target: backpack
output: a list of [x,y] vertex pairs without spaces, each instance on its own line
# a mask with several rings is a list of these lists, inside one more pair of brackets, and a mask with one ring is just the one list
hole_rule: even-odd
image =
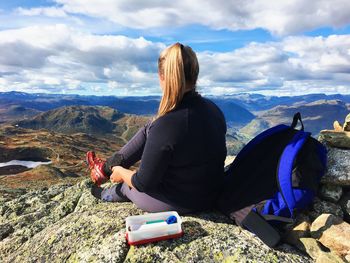
[[[225,172],[223,188],[217,202],[217,208],[232,219],[239,225],[254,233],[268,246],[273,247],[279,243],[283,227],[294,222],[297,213],[307,208],[312,202],[316,194],[320,180],[326,171],[327,153],[326,148],[319,142],[311,137],[311,133],[306,132],[299,112],[294,115],[291,126],[281,124],[266,130],[250,141],[239,153]],[[294,129],[299,120],[301,124],[301,130]]]

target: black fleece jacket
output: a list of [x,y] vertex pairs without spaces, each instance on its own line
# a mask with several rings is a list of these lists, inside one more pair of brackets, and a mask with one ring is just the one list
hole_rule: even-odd
[[227,151],[225,138],[226,130],[226,123],[222,112],[213,102],[204,98],[195,91],[190,91],[185,94],[181,102],[175,109],[154,121],[151,125],[142,156],[139,170],[132,178],[132,184],[138,191],[146,193],[162,201],[170,203],[176,206],[190,209],[194,211],[207,209],[212,207],[219,193],[223,181],[224,163]]

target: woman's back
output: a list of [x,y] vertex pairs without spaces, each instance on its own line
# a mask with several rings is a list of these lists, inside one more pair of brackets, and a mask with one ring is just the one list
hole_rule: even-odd
[[223,114],[214,103],[201,97],[195,90],[186,93],[178,107],[155,121],[150,128],[149,135],[142,157],[139,171],[133,178],[133,184],[137,189],[157,198],[190,209],[200,210],[211,207],[216,197],[223,178],[224,161],[226,156],[226,147],[225,142],[226,124]]

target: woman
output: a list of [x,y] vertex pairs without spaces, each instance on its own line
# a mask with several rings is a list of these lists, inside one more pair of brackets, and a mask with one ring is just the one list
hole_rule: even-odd
[[[163,93],[156,118],[141,129],[124,147],[105,162],[95,157],[93,152],[87,152],[87,160],[91,169],[92,180],[99,185],[109,179],[118,184],[106,189],[96,186],[92,189],[93,195],[106,201],[113,201],[117,202],[132,201],[140,208],[149,212],[175,210],[181,213],[185,213],[209,209],[213,206],[223,180],[224,162],[226,155],[226,146],[225,142],[226,124],[223,114],[217,106],[209,100],[202,97],[195,91],[199,68],[196,55],[190,47],[177,43],[163,50],[158,61],[158,70],[160,83]],[[141,159],[139,170],[135,171],[127,169],[132,165]]]

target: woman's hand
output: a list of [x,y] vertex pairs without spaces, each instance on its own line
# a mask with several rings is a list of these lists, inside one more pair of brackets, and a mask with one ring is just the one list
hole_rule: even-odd
[[123,167],[119,166],[115,166],[113,167],[112,168],[112,173],[110,177],[111,182],[114,183],[121,183],[123,182],[122,173],[122,169],[124,169]]
[[132,176],[135,174],[135,171],[123,168],[122,166],[116,166],[112,167],[112,174],[110,177],[111,182],[116,183],[120,183],[125,182],[129,186],[133,188],[131,181]]

